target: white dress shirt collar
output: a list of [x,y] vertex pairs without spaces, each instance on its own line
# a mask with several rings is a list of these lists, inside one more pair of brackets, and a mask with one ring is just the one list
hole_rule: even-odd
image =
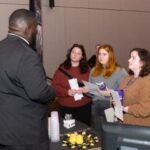
[[16,34],[12,33],[7,33],[10,35],[12,35],[18,37],[23,40],[29,45],[29,42],[24,38]]

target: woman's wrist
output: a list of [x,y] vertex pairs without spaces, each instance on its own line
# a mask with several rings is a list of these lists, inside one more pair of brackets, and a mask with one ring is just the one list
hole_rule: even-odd
[[125,107],[123,107],[123,111],[126,113],[128,113],[128,111],[129,107],[127,106]]

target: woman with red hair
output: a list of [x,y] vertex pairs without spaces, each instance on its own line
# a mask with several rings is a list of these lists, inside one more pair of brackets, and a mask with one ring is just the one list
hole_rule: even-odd
[[[110,89],[117,90],[121,81],[127,74],[126,70],[118,65],[115,56],[114,51],[111,45],[105,44],[104,45],[100,45],[100,46],[97,52],[97,57],[95,66],[91,71],[90,75],[89,82],[97,84],[103,82],[109,90]],[[101,128],[101,123],[106,120],[105,119],[104,110],[110,107],[110,97],[109,91],[107,96],[107,90],[105,91],[100,91],[100,96],[94,96],[93,99],[92,112],[93,118],[93,122],[94,128],[100,132]]]

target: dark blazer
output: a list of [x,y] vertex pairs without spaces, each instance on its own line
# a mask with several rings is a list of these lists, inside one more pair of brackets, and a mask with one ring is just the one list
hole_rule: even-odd
[[96,55],[93,55],[89,58],[88,63],[91,69],[92,68],[96,65]]
[[39,143],[48,140],[47,124],[48,108],[47,104],[50,100],[54,99],[55,95],[52,87],[47,85],[45,73],[42,65],[38,56],[25,41],[18,37],[13,35],[8,35],[6,39],[2,40],[0,43],[0,144],[10,145],[23,144],[22,145]]

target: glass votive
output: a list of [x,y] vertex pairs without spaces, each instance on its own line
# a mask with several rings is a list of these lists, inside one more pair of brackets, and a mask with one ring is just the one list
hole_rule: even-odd
[[103,82],[99,82],[101,83],[95,83],[98,85],[99,89],[100,90],[106,91],[104,90],[108,89],[106,88],[106,84]]

